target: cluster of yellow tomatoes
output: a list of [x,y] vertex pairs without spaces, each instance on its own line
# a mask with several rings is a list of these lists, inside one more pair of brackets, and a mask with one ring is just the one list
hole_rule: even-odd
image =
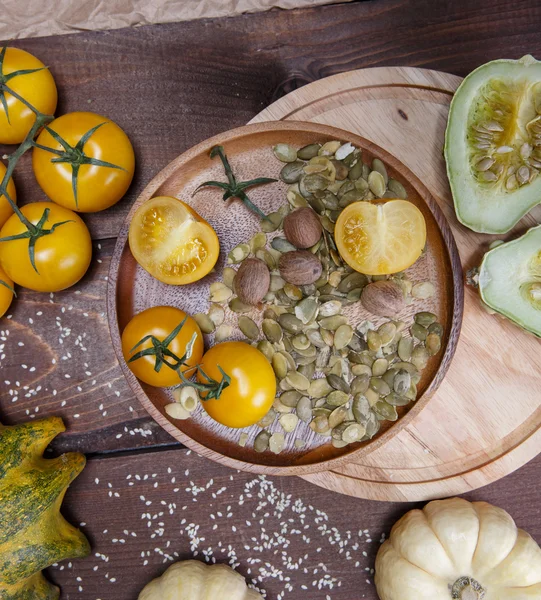
[[[50,201],[36,202],[15,209],[4,194],[0,198],[0,316],[6,312],[12,300],[14,283],[35,291],[56,292],[72,286],[82,278],[91,263],[92,243],[88,228],[77,212],[94,212],[104,210],[119,201],[128,189],[134,174],[134,152],[129,139],[120,127],[107,118],[91,112],[72,112],[59,117],[44,126],[35,140],[31,140],[33,172],[40,187]],[[0,120],[0,144],[25,144],[38,115],[53,115],[57,105],[57,89],[52,74],[39,59],[21,49],[0,48]],[[5,192],[16,203],[15,183],[10,179]],[[0,161],[0,182],[5,178],[6,166]]]

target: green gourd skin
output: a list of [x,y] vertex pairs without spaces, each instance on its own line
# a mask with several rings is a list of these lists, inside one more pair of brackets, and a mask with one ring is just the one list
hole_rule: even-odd
[[59,512],[67,488],[85,466],[85,456],[77,453],[69,453],[54,459],[43,459],[43,452],[53,438],[65,430],[62,420],[56,417],[14,426],[0,426],[0,524],[0,600],[58,600],[60,591],[43,577],[41,570],[62,559],[84,557],[90,553],[90,546],[85,536],[65,520]]

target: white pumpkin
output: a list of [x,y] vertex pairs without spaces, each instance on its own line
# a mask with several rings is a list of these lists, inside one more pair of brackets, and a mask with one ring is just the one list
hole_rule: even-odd
[[149,583],[139,595],[138,600],[262,600],[262,596],[255,591],[248,588],[243,577],[226,565],[208,565],[192,559],[174,564],[166,570],[162,576]]
[[379,597],[384,600],[541,600],[541,549],[528,533],[517,528],[511,516],[504,510],[483,502],[471,503],[463,499],[455,498],[446,500],[429,502],[422,510],[411,510],[394,525],[390,537],[381,547],[377,555],[375,581]]

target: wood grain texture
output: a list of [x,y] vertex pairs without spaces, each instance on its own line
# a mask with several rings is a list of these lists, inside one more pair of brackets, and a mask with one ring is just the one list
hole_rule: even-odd
[[[453,363],[444,381],[425,410],[409,425],[387,444],[369,455],[332,472],[307,476],[311,482],[348,494],[382,500],[422,500],[460,493],[487,484],[521,466],[541,451],[541,426],[539,353],[541,341],[482,309],[476,292],[469,287],[466,291],[463,329]],[[465,270],[477,265],[491,241],[503,237],[475,234],[457,222],[448,185],[442,153],[448,106],[460,78],[437,72],[407,68],[379,68],[338,75],[302,88],[275,103],[253,121],[303,119],[345,127],[366,137],[392,152],[423,180],[438,201],[453,230]],[[512,240],[541,218],[541,207],[537,207],[503,238]]]
[[[149,580],[160,575],[174,561],[196,557],[199,561],[211,556],[218,562],[240,564],[238,569],[245,577],[258,579],[258,585],[266,591],[268,599],[303,600],[378,600],[371,571],[383,533],[387,536],[393,523],[410,509],[423,506],[419,504],[373,502],[334,494],[297,478],[262,477],[236,472],[183,450],[93,459],[68,491],[65,503],[67,516],[76,524],[80,524],[93,545],[93,555],[83,560],[66,561],[48,571],[48,576],[62,587],[62,600],[133,600]],[[501,481],[465,496],[470,500],[484,500],[506,509],[537,541],[541,541],[541,514],[539,510],[537,481],[541,467],[541,456],[520,471]]]
[[[353,69],[396,64],[425,67],[464,75],[486,61],[501,57],[518,58],[528,52],[541,57],[539,29],[541,6],[536,0],[494,0],[488,13],[486,2],[465,0],[450,1],[414,0],[373,0],[341,5],[247,15],[226,19],[215,19],[104,32],[87,32],[57,37],[19,40],[10,43],[37,55],[51,69],[59,88],[58,114],[76,110],[89,110],[107,115],[125,129],[134,144],[137,161],[134,181],[125,199],[109,211],[86,217],[94,239],[115,237],[133,201],[157,172],[186,149],[215,134],[244,124],[270,103],[290,91],[320,78]],[[23,202],[41,199],[43,195],[32,177],[28,156],[17,168],[15,178]]]
[[[232,130],[199,144],[176,159],[152,180],[135,203],[120,232],[111,264],[108,291],[109,319],[113,344],[127,380],[141,403],[159,424],[177,439],[200,454],[234,468],[260,473],[283,475],[299,475],[336,467],[350,460],[360,460],[364,455],[382,447],[423,409],[445,376],[455,351],[462,319],[463,301],[462,267],[450,228],[437,203],[422,183],[394,157],[365,139],[328,126],[289,121],[285,123],[263,123]],[[278,456],[270,452],[258,453],[253,448],[253,441],[260,429],[257,425],[243,430],[250,437],[244,448],[238,444],[241,431],[222,426],[210,419],[201,406],[188,420],[177,421],[165,414],[165,406],[173,401],[171,390],[154,388],[137,381],[122,358],[121,332],[134,315],[155,305],[173,305],[191,314],[208,312],[211,283],[221,281],[227,255],[238,244],[247,242],[260,230],[259,219],[238,201],[222,203],[219,192],[209,189],[194,193],[204,181],[225,179],[220,162],[209,159],[209,149],[222,145],[239,180],[247,181],[263,175],[277,178],[283,165],[273,156],[272,149],[277,143],[286,143],[298,148],[315,142],[324,143],[335,139],[351,143],[362,150],[362,158],[367,165],[378,157],[387,167],[389,176],[401,182],[407,191],[408,198],[423,212],[427,229],[426,253],[406,273],[413,282],[432,280],[436,290],[434,297],[426,301],[413,303],[396,316],[406,323],[413,323],[414,313],[425,310],[435,313],[445,332],[441,352],[429,362],[418,387],[418,400],[399,410],[398,423],[385,423],[373,440],[339,449],[332,447],[329,438],[321,438],[301,421],[292,435],[286,436],[286,447]],[[185,286],[172,286],[161,283],[138,266],[129,249],[128,234],[133,215],[148,199],[164,195],[182,199],[215,228],[221,247],[221,255],[213,273],[196,283]],[[250,191],[250,199],[267,215],[286,203],[287,184],[278,182]],[[358,302],[347,309],[352,326],[369,319],[378,325],[386,319],[377,319]],[[245,340],[237,325],[237,315],[227,308],[225,321],[235,330],[232,339]],[[262,319],[262,310],[254,308],[249,315],[260,325]],[[294,447],[294,440],[303,439],[307,445],[301,449]],[[205,336],[207,349],[214,343],[213,336]],[[268,432],[283,431],[276,421]]]

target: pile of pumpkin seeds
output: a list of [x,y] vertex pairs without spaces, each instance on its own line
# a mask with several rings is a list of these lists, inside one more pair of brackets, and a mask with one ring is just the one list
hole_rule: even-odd
[[[359,301],[363,288],[373,281],[392,279],[401,286],[407,302],[429,299],[436,291],[432,282],[411,282],[403,272],[392,276],[368,276],[354,271],[341,259],[334,241],[334,225],[341,211],[352,202],[373,200],[379,198],[407,198],[406,190],[401,183],[388,177],[385,165],[378,159],[372,160],[370,166],[361,160],[361,150],[350,144],[333,141],[322,144],[311,144],[298,150],[287,144],[279,144],[273,148],[276,157],[284,164],[279,178],[289,185],[284,205],[261,221],[261,231],[231,250],[221,281],[210,285],[210,307],[207,314],[200,313],[194,316],[204,333],[214,333],[216,344],[235,335],[237,329],[225,322],[226,310],[237,314],[238,327],[248,342],[257,347],[269,360],[276,375],[279,393],[270,412],[258,423],[261,428],[254,441],[255,451],[279,453],[285,446],[285,434],[295,432],[295,447],[304,446],[302,422],[306,424],[317,434],[330,438],[336,448],[372,439],[380,428],[382,421],[395,421],[398,417],[397,408],[416,400],[418,383],[429,359],[440,351],[443,332],[435,314],[419,311],[411,324],[396,320],[384,320],[377,326],[367,320],[353,325],[343,313],[346,307]],[[298,286],[285,282],[277,269],[281,253],[297,250],[281,233],[283,219],[291,211],[308,205],[320,216],[324,235],[310,250],[323,264],[322,276],[313,284]],[[263,260],[271,272],[270,288],[263,301],[263,309],[244,304],[234,293],[235,267],[251,256]],[[282,431],[273,434],[268,430],[277,420]],[[238,443],[246,445],[248,438],[244,431]]]

